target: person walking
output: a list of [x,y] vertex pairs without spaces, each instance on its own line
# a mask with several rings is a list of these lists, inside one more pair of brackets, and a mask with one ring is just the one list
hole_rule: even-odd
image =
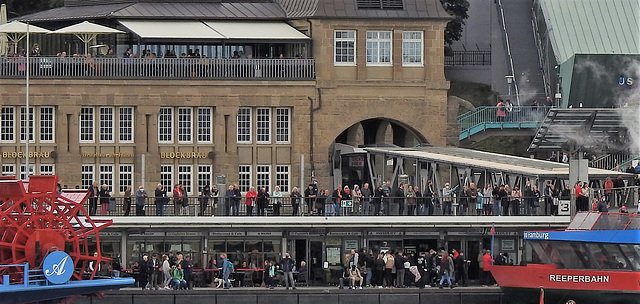
[[443,255],[440,269],[441,279],[439,283],[439,288],[441,289],[443,288],[443,284],[445,280],[447,281],[450,288],[454,288],[452,281],[451,282],[451,277],[454,273],[455,270],[453,261],[451,257],[446,251]]
[[225,283],[225,285],[224,289],[229,289],[232,287],[230,282],[229,277],[234,268],[233,264],[228,260],[227,255],[226,253],[222,253],[220,256],[222,259],[222,267],[223,279]]
[[284,273],[284,280],[286,288],[286,290],[289,290],[290,285],[294,290],[296,289],[294,280],[293,279],[293,270],[295,263],[288,252],[283,255],[283,259],[280,262],[280,266],[282,270]]

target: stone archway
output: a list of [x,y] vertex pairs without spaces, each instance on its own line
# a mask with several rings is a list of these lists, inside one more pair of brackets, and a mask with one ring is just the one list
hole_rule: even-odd
[[361,146],[382,145],[393,145],[403,147],[412,147],[428,143],[424,137],[412,128],[400,122],[382,118],[373,118],[364,120],[356,123],[344,130],[341,134],[336,137],[335,143],[339,143],[357,147]]
[[[367,146],[387,146],[412,147],[427,144],[426,139],[415,130],[405,124],[394,120],[382,118],[372,118],[355,123],[346,129],[336,137],[334,143],[330,146],[331,163],[333,179],[333,186],[340,185],[349,185],[350,187],[356,184],[361,185],[365,183],[373,184],[377,178],[370,173],[372,172],[366,157],[366,153],[361,148]],[[375,172],[380,172],[380,170],[386,170],[385,161],[382,156],[374,156],[370,163],[376,168]]]

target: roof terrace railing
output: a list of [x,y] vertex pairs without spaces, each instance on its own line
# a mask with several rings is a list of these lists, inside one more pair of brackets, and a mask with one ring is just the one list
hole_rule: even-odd
[[[34,78],[79,79],[195,79],[212,80],[235,79],[258,80],[315,80],[315,59],[221,59],[199,58],[109,58],[77,57],[31,57],[30,62],[29,77]],[[26,57],[2,57],[0,61],[0,78],[24,78],[26,74]]]

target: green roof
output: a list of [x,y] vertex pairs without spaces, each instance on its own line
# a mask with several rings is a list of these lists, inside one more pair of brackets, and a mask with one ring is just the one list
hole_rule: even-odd
[[548,30],[548,34],[558,63],[563,63],[575,54],[640,54],[640,1],[636,0],[538,0],[537,3],[542,10]]

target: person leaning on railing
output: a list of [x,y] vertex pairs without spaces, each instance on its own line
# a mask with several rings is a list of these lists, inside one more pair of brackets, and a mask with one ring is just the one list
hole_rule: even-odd
[[280,216],[280,210],[282,198],[282,194],[279,186],[276,186],[273,191],[271,197],[272,197],[273,211],[273,215],[276,216]]

